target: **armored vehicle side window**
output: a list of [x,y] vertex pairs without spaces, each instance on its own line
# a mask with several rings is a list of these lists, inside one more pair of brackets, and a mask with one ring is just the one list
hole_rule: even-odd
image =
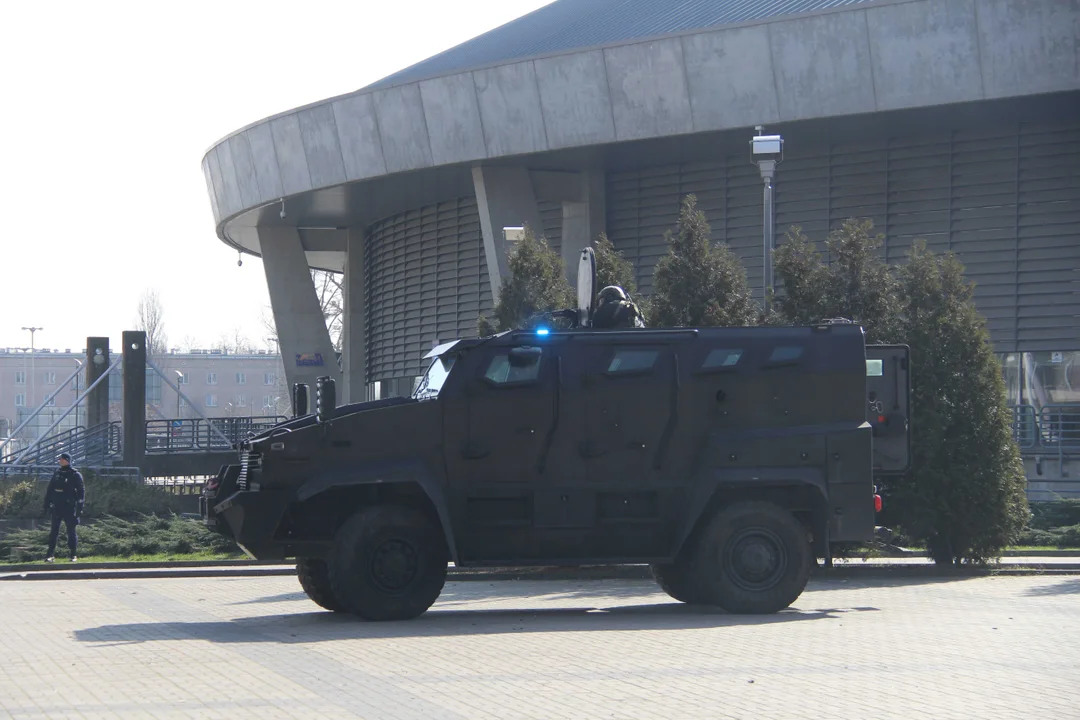
[[743,349],[714,349],[709,352],[702,365],[702,370],[716,370],[728,368],[734,368],[739,362],[743,355]]
[[796,362],[802,357],[804,350],[802,346],[775,346],[766,362],[766,365],[788,364]]
[[525,347],[518,347],[494,355],[489,363],[484,376],[487,381],[496,385],[503,385],[527,383],[534,382],[538,379],[542,357],[542,352],[541,348]]
[[869,377],[882,377],[884,370],[884,364],[882,359],[866,359],[867,375]]
[[607,373],[614,374],[641,372],[647,372],[653,368],[659,355],[659,350],[618,348],[614,352],[607,368]]

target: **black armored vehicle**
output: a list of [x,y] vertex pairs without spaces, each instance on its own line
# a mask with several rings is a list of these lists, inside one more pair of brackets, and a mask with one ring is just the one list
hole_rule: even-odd
[[816,326],[654,329],[593,327],[592,250],[582,255],[579,306],[568,329],[545,325],[444,344],[430,351],[430,367],[411,397],[335,406],[332,380],[319,380],[314,413],[306,414],[306,388],[295,389],[299,416],[240,444],[240,463],[224,467],[203,493],[204,521],[257,559],[295,558],[302,589],[320,606],[374,620],[408,619],[422,614],[437,600],[451,562],[459,566],[649,564],[662,589],[682,602],[715,605],[736,613],[773,613],[799,598],[816,558],[829,559],[830,543],[872,540],[880,499],[875,493],[874,474],[904,471],[908,463],[908,375],[906,346],[867,346],[861,326],[828,321]]

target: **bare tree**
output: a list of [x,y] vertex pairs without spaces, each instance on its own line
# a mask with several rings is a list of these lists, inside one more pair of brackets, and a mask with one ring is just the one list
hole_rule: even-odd
[[267,351],[277,354],[281,354],[278,339],[276,326],[271,307],[269,306],[264,306],[260,318],[260,322],[262,333],[262,340]]
[[[343,277],[341,273],[314,269],[310,271],[317,297],[330,337],[334,350],[340,352],[343,334]],[[263,333],[262,339],[268,350],[280,353],[277,330],[271,306],[265,306],[260,321]]]
[[161,356],[167,352],[168,343],[163,316],[163,306],[156,289],[151,288],[144,291],[139,301],[135,323],[135,328],[146,333],[148,354],[153,357]]
[[320,305],[334,349],[340,352],[342,339],[343,323],[343,274],[313,269],[311,273],[312,278]]
[[252,343],[239,327],[234,327],[231,331],[222,335],[213,348],[233,354],[249,354],[255,352],[256,348],[254,343]]

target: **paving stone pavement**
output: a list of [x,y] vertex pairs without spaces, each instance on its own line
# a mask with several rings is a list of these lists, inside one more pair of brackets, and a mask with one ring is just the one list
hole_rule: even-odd
[[792,609],[773,616],[736,616],[674,603],[647,581],[458,582],[449,584],[434,609],[411,622],[370,624],[323,612],[307,600],[291,577],[0,582],[0,718],[71,717],[243,718],[352,717],[388,719],[529,718],[820,718],[865,720],[869,718],[1080,718],[1080,576],[814,581]]

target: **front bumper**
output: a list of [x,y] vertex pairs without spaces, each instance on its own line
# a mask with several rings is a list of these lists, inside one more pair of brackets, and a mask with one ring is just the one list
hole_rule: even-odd
[[288,499],[284,493],[265,491],[237,491],[211,507],[208,499],[205,517],[214,517],[216,531],[233,539],[245,553],[258,560],[279,559],[284,558],[284,546],[274,541],[287,505]]
[[205,525],[210,529],[235,541],[245,553],[256,559],[277,559],[282,557],[283,549],[274,541],[288,502],[288,493],[262,489],[256,484],[250,488],[241,475],[241,465],[222,466],[214,482],[209,484],[200,498],[200,514]]

